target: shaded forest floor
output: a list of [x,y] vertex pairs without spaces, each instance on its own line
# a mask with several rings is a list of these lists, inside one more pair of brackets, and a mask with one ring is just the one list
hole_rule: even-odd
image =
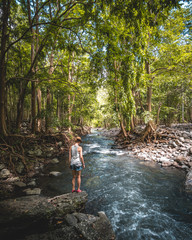
[[[87,135],[90,131],[90,127],[78,127],[75,132],[69,132],[66,130],[61,132],[57,132],[48,134],[44,134],[34,135],[28,134],[12,135],[0,139],[0,199],[10,198],[16,194],[20,193],[22,189],[28,187],[33,189],[35,188],[37,193],[41,191],[36,188],[36,184],[32,179],[39,175],[42,171],[45,165],[52,163],[57,163],[59,158],[66,153],[67,153],[70,146],[73,142],[76,136],[81,135]],[[30,193],[33,194],[34,190]]]

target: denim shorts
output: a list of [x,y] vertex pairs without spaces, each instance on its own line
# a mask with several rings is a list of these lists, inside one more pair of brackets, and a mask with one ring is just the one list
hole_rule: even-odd
[[82,170],[82,166],[77,166],[74,164],[72,165],[70,165],[70,169],[77,171],[81,171]]

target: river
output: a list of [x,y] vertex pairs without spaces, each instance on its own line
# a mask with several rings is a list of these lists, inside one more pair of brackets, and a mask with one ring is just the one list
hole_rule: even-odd
[[[188,240],[192,239],[192,197],[185,192],[184,187],[185,174],[181,170],[169,168],[161,168],[158,164],[145,162],[129,156],[128,152],[121,150],[115,150],[111,148],[113,141],[100,135],[98,131],[93,131],[92,133],[82,138],[83,142],[82,146],[86,167],[82,172],[82,190],[86,190],[89,196],[85,211],[88,213],[95,214],[99,211],[104,211],[110,220],[116,234],[117,240],[127,240],[131,239],[138,240]],[[39,184],[43,190],[43,194],[51,196],[66,193],[71,191],[71,171],[67,164],[66,156],[58,165],[51,165],[47,171],[58,171],[63,172],[61,176],[53,178],[47,177],[40,178]]]

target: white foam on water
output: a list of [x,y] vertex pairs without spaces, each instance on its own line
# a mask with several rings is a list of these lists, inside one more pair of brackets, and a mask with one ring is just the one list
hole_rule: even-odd
[[95,144],[91,144],[90,146],[91,150],[93,148],[97,148],[101,147],[101,145],[97,143],[93,143]]

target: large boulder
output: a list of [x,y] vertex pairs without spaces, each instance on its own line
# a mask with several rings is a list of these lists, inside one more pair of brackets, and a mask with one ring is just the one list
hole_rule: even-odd
[[21,240],[48,240],[62,239],[69,240],[73,239],[77,240],[79,239],[90,240],[102,240],[115,239],[113,230],[109,220],[104,212],[99,212],[97,216],[77,212],[82,210],[87,200],[87,194],[85,191],[80,193],[71,193],[65,194],[49,199],[39,196],[30,196],[13,199],[5,200],[0,203],[1,214],[0,217],[0,231],[2,239],[14,239],[16,235]]
[[35,227],[43,224],[48,225],[51,219],[55,217],[63,216],[67,214],[81,210],[84,206],[87,200],[87,192],[82,192],[80,193],[71,193],[65,194],[49,199],[45,197],[35,195],[33,196],[29,196],[12,199],[5,200],[0,202],[0,209],[1,213],[0,218],[0,230],[1,236],[6,235],[10,232],[11,233],[16,230],[20,229],[25,230],[31,228],[31,226]]
[[95,216],[87,214],[79,213],[67,214],[64,218],[57,222],[57,223],[61,225],[57,229],[41,234],[36,234],[25,237],[25,240],[47,240],[45,239],[53,240],[57,239],[58,240],[72,240],[70,239],[80,240],[84,239],[85,240],[111,240],[115,239],[115,235],[112,228],[109,220],[105,214],[104,212],[100,212],[99,211],[98,216]]

